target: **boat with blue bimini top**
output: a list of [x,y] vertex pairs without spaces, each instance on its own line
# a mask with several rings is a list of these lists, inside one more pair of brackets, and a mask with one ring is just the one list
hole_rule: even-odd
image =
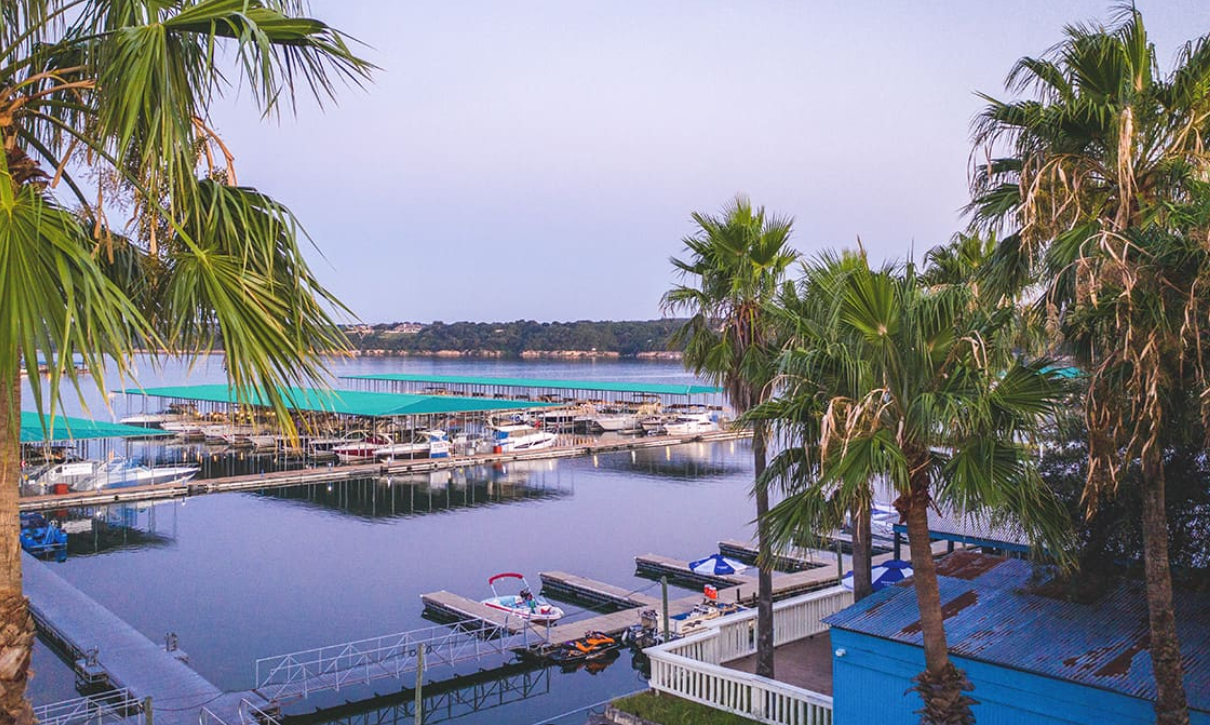
[[53,553],[65,558],[68,536],[56,523],[47,521],[41,513],[33,512],[21,512],[20,517],[20,542],[23,550],[34,555]]
[[[494,596],[481,602],[490,608],[502,611],[526,620],[536,622],[552,622],[564,617],[564,610],[533,594],[524,576],[518,573],[506,572],[491,577],[488,581]],[[500,595],[496,588],[496,582],[503,579],[516,579],[521,581],[521,589],[517,595]]]

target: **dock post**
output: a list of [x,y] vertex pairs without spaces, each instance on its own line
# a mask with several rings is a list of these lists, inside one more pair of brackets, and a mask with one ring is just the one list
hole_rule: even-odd
[[900,532],[896,531],[894,534],[894,558],[897,560],[902,560],[901,556],[902,536]]
[[143,699],[143,710],[145,718],[145,725],[153,725],[153,718],[152,697],[148,696]]
[[661,577],[662,597],[662,619],[664,642],[670,641],[669,603],[668,586],[668,579],[666,575]]
[[842,584],[844,576],[843,553],[841,540],[840,542],[839,537],[836,541],[836,548],[838,580],[838,584]]
[[425,643],[418,644],[417,655],[415,699],[415,725],[423,725],[424,716],[423,709],[423,686]]

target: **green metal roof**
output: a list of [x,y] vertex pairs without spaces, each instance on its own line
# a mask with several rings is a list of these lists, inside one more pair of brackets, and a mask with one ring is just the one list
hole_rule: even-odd
[[712,386],[609,381],[588,381],[557,379],[509,378],[445,375],[397,374],[377,374],[375,375],[342,376],[346,379],[355,379],[452,385],[468,385],[567,390],[596,391],[664,395],[694,395],[719,393],[722,389]]
[[[304,388],[286,388],[281,390],[289,407],[295,410],[375,417],[387,417],[448,414],[468,412],[483,412],[544,407],[552,404],[538,402],[450,396],[418,395]],[[253,391],[241,401],[232,388],[224,384],[177,386],[124,390],[126,394],[197,401],[234,404],[240,402],[256,406],[268,406],[262,391]]]
[[42,419],[37,412],[22,411],[20,438],[22,443],[62,442],[91,439],[144,437],[170,435],[170,432],[153,429],[58,415],[46,418],[46,425],[44,429]]

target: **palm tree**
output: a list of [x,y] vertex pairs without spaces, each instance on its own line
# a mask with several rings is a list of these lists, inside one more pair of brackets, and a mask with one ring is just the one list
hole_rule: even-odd
[[[767,398],[778,334],[768,309],[797,253],[788,247],[793,220],[766,214],[764,207],[754,209],[748,199],[739,195],[718,217],[694,212],[695,233],[683,240],[690,257],[686,260],[672,258],[671,262],[684,281],[664,294],[662,306],[668,313],[689,312],[690,318],[673,336],[672,345],[684,348],[684,364],[695,373],[723,387],[730,406],[740,414]],[[757,675],[771,678],[774,674],[772,564],[770,543],[764,521],[769,509],[768,490],[758,484],[754,488],[757,512],[758,576]],[[756,479],[760,479],[767,462],[765,425],[759,422],[753,426],[753,453]]]
[[1139,466],[1152,663],[1155,671],[1157,723],[1176,725],[1189,722],[1172,598],[1162,445],[1164,427],[1190,394],[1206,403],[1210,382],[1203,368],[1206,284],[1210,282],[1204,251],[1191,240],[1207,228],[1197,209],[1206,200],[1210,165],[1204,141],[1210,129],[1210,43],[1205,36],[1185,46],[1171,72],[1162,75],[1140,13],[1125,6],[1110,28],[1097,24],[1068,26],[1064,40],[1042,58],[1022,57],[1008,76],[1009,90],[1022,97],[1006,101],[991,99],[976,121],[974,139],[979,154],[988,160],[973,175],[971,211],[977,224],[1005,230],[992,266],[1001,287],[1036,291],[1036,305],[1089,374],[1084,410],[1089,436],[1089,471],[1085,491],[1090,516],[1102,495],[1111,494],[1133,465]]
[[923,702],[922,723],[973,723],[969,680],[949,660],[937,576],[930,543],[928,511],[936,503],[960,513],[989,511],[1015,520],[1034,541],[1047,542],[1055,553],[1065,552],[1066,520],[1061,507],[1036,475],[1030,439],[1061,401],[1062,384],[1042,361],[1016,360],[1003,332],[1012,317],[1001,309],[986,309],[972,303],[974,293],[968,284],[926,285],[913,267],[871,269],[863,255],[825,255],[808,266],[803,297],[816,300],[794,324],[798,336],[780,357],[780,396],[757,409],[755,416],[770,421],[786,438],[785,450],[771,465],[768,475],[786,487],[786,496],[769,514],[773,538],[784,541],[802,530],[831,524],[836,512],[868,498],[871,480],[883,480],[897,497],[894,504],[907,526],[926,666],[915,681]]
[[[290,211],[254,188],[237,186],[232,154],[213,128],[210,106],[227,88],[243,85],[262,114],[292,104],[298,84],[321,100],[330,99],[339,80],[361,83],[372,68],[350,52],[341,33],[305,15],[305,3],[295,0],[7,0],[0,5],[0,305],[5,310],[0,332],[0,675],[0,719],[22,722],[32,716],[23,698],[34,629],[22,591],[18,516],[20,373],[26,370],[37,410],[54,417],[63,382],[79,387],[72,356],[78,355],[103,389],[107,370],[125,378],[133,351],[142,347],[177,355],[210,349],[221,337],[231,384],[242,396],[257,385],[271,397],[282,421],[289,421],[279,386],[318,378],[324,370],[313,354],[346,346],[328,311],[343,309],[311,274],[299,248],[303,233]],[[53,362],[45,389],[36,371],[39,353]],[[111,215],[129,216],[111,225]]]

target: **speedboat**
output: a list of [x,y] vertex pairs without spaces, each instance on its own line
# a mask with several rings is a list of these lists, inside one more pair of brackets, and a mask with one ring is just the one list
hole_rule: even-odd
[[[492,608],[529,621],[540,622],[553,622],[563,617],[564,613],[562,609],[549,603],[540,597],[534,595],[523,575],[516,573],[506,572],[491,577],[488,581],[493,593],[493,597],[483,600],[482,604]],[[495,587],[496,582],[503,579],[518,579],[521,583],[521,589],[517,595],[500,595]]]
[[449,456],[450,444],[449,437],[444,430],[427,430],[411,431],[408,439],[378,448],[375,452],[375,457],[380,460],[404,459],[421,457],[440,458]]
[[548,431],[539,430],[533,426],[522,424],[491,426],[493,437],[493,445],[503,452],[518,452],[551,448],[557,440],[557,435]]
[[193,479],[201,469],[197,466],[149,467],[118,456],[107,462],[93,460],[77,461],[46,466],[31,473],[26,480],[26,487],[44,493],[68,489],[78,491],[91,491],[104,489],[151,485],[183,483]]
[[372,433],[358,441],[350,442],[335,446],[331,450],[341,462],[349,462],[370,461],[374,459],[378,450],[394,443],[393,439],[385,433]]

